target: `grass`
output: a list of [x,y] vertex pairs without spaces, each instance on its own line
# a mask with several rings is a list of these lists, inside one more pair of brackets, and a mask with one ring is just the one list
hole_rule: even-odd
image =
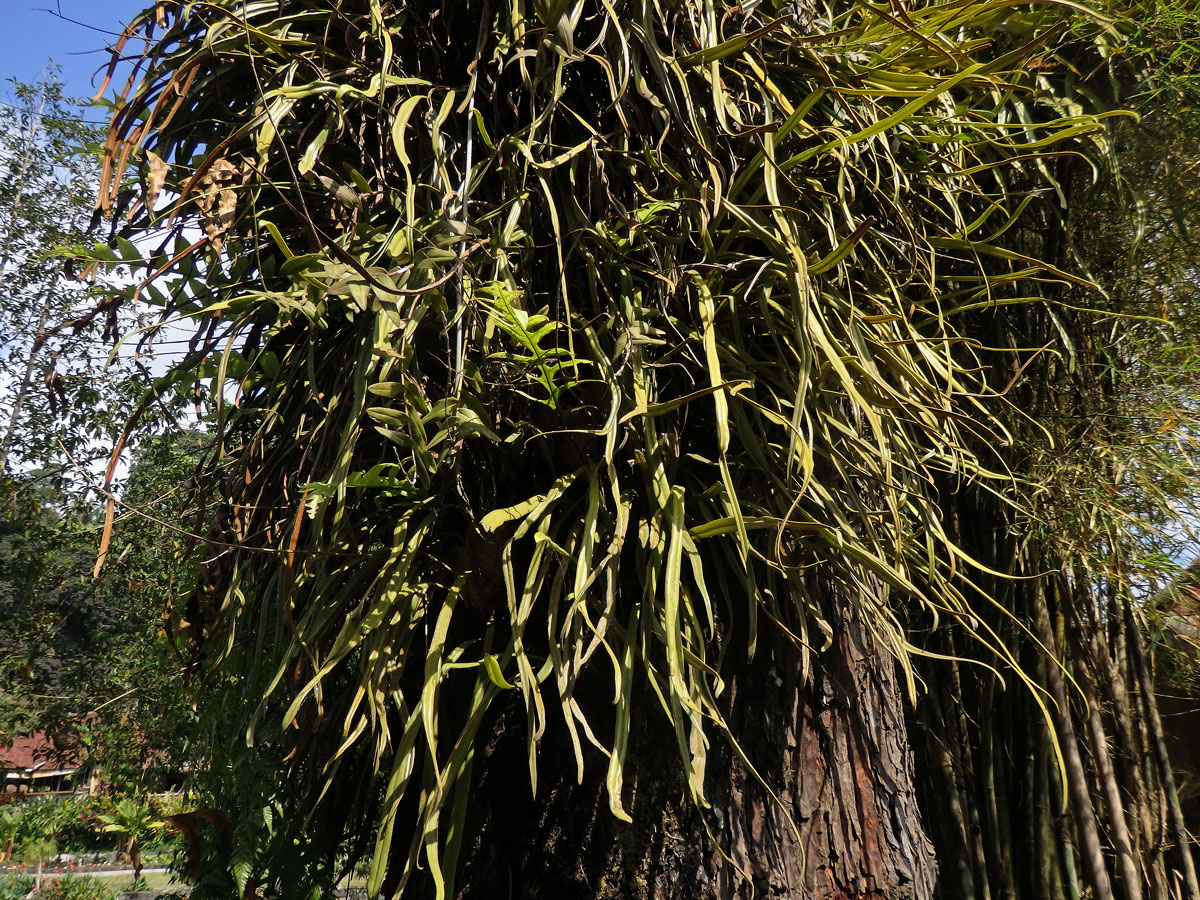
[[[159,890],[177,887],[185,887],[182,883],[176,880],[174,874],[169,871],[147,871],[143,870],[142,877],[146,884],[146,889],[153,890]],[[126,874],[117,875],[103,872],[88,873],[97,877],[124,883],[116,885],[117,890],[130,889],[133,883],[132,877]]]

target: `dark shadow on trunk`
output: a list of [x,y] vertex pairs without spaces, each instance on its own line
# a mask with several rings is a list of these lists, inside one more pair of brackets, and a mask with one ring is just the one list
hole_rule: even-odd
[[894,660],[844,611],[834,645],[815,659],[812,677],[803,680],[798,649],[780,637],[761,646],[756,659],[728,680],[724,700],[733,735],[780,802],[773,798],[719,738],[709,752],[706,789],[712,808],[700,812],[688,801],[673,734],[649,691],[644,694],[630,748],[625,803],[635,824],[623,824],[610,814],[603,783],[605,760],[592,752],[583,784],[577,784],[574,760],[563,731],[546,733],[539,762],[539,797],[530,798],[522,711],[510,708],[494,730],[491,744],[479,759],[471,813],[477,825],[465,844],[460,896],[466,900],[507,898],[695,900],[774,897],[813,900],[925,900],[932,897],[937,867],[914,797],[913,772]]

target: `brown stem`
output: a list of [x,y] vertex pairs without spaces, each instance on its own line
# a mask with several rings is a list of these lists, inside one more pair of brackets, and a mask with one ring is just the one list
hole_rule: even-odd
[[1080,841],[1080,850],[1085,876],[1093,891],[1096,900],[1114,900],[1105,862],[1085,772],[1082,762],[1059,663],[1055,640],[1045,596],[1045,584],[1040,580],[1033,586],[1033,595],[1038,632],[1049,658],[1045,667],[1047,684],[1052,700],[1051,713],[1059,739],[1069,799]]
[[[953,877],[957,884],[956,895],[964,900],[975,900],[976,894],[969,853],[969,833],[961,802],[955,775],[958,762],[950,747],[953,742],[949,735],[939,689],[929,691],[928,699],[932,710],[932,721],[937,724],[931,745],[932,755],[931,768],[935,770],[939,791],[948,803],[950,816],[938,823],[941,830],[950,837],[955,848],[944,862],[954,873]],[[950,881],[950,871],[943,875]]]
[[1092,750],[1107,809],[1111,838],[1116,851],[1121,890],[1127,900],[1142,900],[1141,878],[1133,851],[1124,805],[1115,773],[1090,672],[1081,672],[1079,680],[1084,693],[1088,711],[1088,724]]
[[[996,732],[994,721],[997,716],[985,715],[982,719],[982,746],[984,753],[984,799],[987,824],[985,831],[989,852],[997,879],[999,897],[1003,900],[1016,900],[1017,895],[1013,877],[1012,867],[1014,858],[1011,828],[1008,815],[1009,797],[1006,762],[1004,758],[1004,747]],[[995,709],[996,681],[990,678],[984,696],[983,710]]]
[[1126,605],[1126,628],[1131,638],[1130,643],[1131,656],[1136,670],[1141,695],[1145,704],[1149,737],[1162,784],[1168,825],[1174,838],[1178,853],[1181,874],[1187,897],[1200,898],[1200,890],[1191,851],[1191,840],[1182,816],[1172,769],[1166,748],[1152,680],[1148,668],[1140,630],[1132,619],[1132,610]]
[[131,836],[128,849],[128,854],[134,869],[134,880],[137,881],[140,876],[143,865],[141,848],[136,836]]

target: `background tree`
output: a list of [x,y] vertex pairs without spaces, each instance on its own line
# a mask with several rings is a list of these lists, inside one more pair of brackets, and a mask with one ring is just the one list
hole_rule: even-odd
[[[118,337],[137,333],[138,315],[120,307],[130,269],[113,265],[98,279],[96,267],[74,267],[63,248],[86,239],[92,213],[102,131],[82,120],[53,73],[35,85],[12,83],[12,103],[0,103],[0,285],[6,301],[0,308],[0,619],[0,738],[42,728],[104,760],[110,784],[131,786],[143,780],[156,751],[179,747],[189,718],[181,712],[178,664],[170,661],[162,639],[161,609],[178,573],[174,535],[164,523],[177,515],[199,438],[153,437],[176,418],[163,397],[152,400],[155,426],[140,444],[132,471],[122,470],[109,487],[142,514],[136,524],[120,522],[115,533],[121,559],[97,582],[91,577],[101,532],[96,503],[97,460],[106,460],[133,406],[145,393],[152,352],[115,352]],[[126,241],[120,252],[132,259],[139,253]]]
[[102,455],[115,441],[123,416],[141,390],[129,372],[137,373],[136,363],[123,357],[108,365],[109,351],[119,335],[137,325],[119,309],[119,296],[108,283],[96,280],[95,273],[72,269],[56,249],[83,241],[91,216],[91,199],[99,172],[100,129],[79,119],[75,102],[63,94],[62,84],[51,74],[37,84],[12,83],[12,102],[0,104],[0,287],[6,300],[0,311],[0,476],[39,468],[61,485],[76,475],[74,468]]
[[[842,5],[562,0],[514,4],[305,0],[270,7],[225,0],[197,8],[157,4],[131,27],[151,40],[140,83],[121,98],[110,134],[100,204],[114,211],[122,172],[136,160],[150,190],[128,233],[171,228],[145,270],[177,275],[163,313],[197,322],[191,357],[174,373],[177,392],[207,378],[217,437],[200,475],[201,575],[172,628],[194,663],[215,748],[207,783],[225,827],[210,846],[225,887],[299,896],[334,880],[339,862],[371,856],[370,893],[551,896],[1040,897],[1199,896],[1131,596],[1129,501],[1167,510],[1186,478],[1156,495],[1107,452],[1086,467],[1093,422],[1118,421],[1145,344],[1127,324],[1146,310],[1090,280],[1074,219],[1083,177],[1112,158],[1103,91],[1076,78],[1126,41],[1113,22],[1062,4]],[[155,208],[163,177],[175,198]]]
[[183,691],[181,663],[166,645],[161,612],[182,580],[185,590],[191,569],[177,554],[184,540],[178,516],[204,435],[195,433],[151,438],[142,443],[121,492],[124,513],[112,532],[114,557],[98,580],[92,576],[103,525],[94,501],[17,479],[7,479],[6,516],[0,524],[0,722],[0,731],[10,736],[40,730],[56,735],[73,757],[86,756],[111,789],[158,789],[177,780],[182,762],[196,747],[189,737],[195,724]]

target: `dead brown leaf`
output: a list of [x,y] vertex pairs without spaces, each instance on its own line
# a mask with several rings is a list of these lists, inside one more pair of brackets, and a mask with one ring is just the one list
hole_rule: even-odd
[[151,213],[165,183],[169,168],[168,164],[153,151],[147,150],[145,155],[149,166],[149,172],[147,178],[145,201],[145,206]]
[[236,184],[242,180],[242,173],[238,166],[226,159],[218,159],[211,165],[199,184],[200,192],[197,202],[202,214],[202,226],[214,250],[220,252],[223,245],[224,236],[232,224],[236,212],[237,200]]

